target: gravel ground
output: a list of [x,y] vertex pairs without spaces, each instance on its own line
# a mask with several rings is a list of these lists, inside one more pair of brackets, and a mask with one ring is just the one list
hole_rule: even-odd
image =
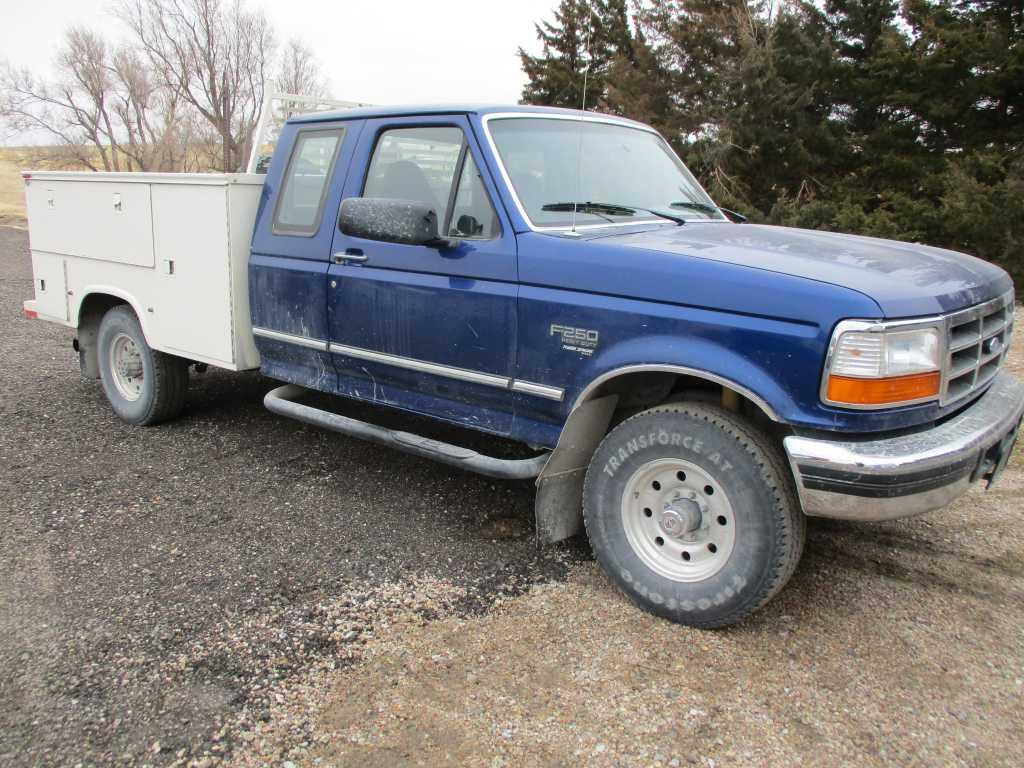
[[[784,593],[749,622],[724,631],[702,632],[671,625],[637,611],[606,581],[580,543],[537,550],[531,538],[531,486],[491,481],[277,419],[259,405],[271,382],[254,375],[207,374],[193,379],[188,410],[179,422],[153,429],[131,429],[113,418],[96,383],[80,381],[66,330],[20,318],[20,301],[32,294],[24,232],[0,228],[0,414],[0,496],[8,521],[0,548],[0,765],[252,765],[256,766],[535,765],[1022,765],[1024,710],[1024,469],[1019,453],[996,490],[972,492],[948,509],[916,519],[868,526],[812,520],[803,564]],[[1024,374],[1020,333],[1011,366]]]
[[395,612],[470,614],[484,610],[499,596],[522,592],[529,584],[560,578],[586,550],[578,544],[538,549],[532,538],[532,485],[500,483],[297,424],[266,412],[260,400],[274,382],[252,374],[209,373],[193,377],[183,418],[153,429],[132,428],[115,419],[97,382],[80,380],[69,329],[21,317],[21,302],[33,294],[26,232],[0,227],[0,508],[5,524],[0,546],[0,765],[165,764],[230,754],[239,733],[266,716],[280,683],[322,664],[347,665],[352,637],[365,635]]

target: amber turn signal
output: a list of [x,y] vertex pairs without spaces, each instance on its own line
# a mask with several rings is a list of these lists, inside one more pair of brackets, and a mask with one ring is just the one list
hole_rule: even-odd
[[831,402],[855,405],[870,405],[893,404],[938,396],[940,389],[940,373],[936,371],[888,378],[860,378],[830,375],[828,383],[828,398]]

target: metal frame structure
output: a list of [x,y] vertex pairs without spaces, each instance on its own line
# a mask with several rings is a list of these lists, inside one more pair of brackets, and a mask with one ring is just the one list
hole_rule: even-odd
[[306,112],[315,112],[327,109],[346,109],[371,106],[367,103],[352,101],[340,100],[271,91],[266,91],[261,112],[255,131],[249,158],[245,172],[251,174],[256,173],[256,167],[260,153],[260,149],[264,144],[270,128],[274,125],[272,120],[275,102],[290,104],[310,107]]

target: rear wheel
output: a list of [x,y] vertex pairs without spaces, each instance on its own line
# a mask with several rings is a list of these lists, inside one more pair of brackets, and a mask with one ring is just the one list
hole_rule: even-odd
[[184,404],[188,383],[187,361],[151,349],[146,341],[137,318],[130,308],[122,305],[110,309],[101,320],[97,338],[98,361],[103,389],[115,412],[123,420],[134,425],[149,425],[172,419],[180,413]]
[[778,447],[736,415],[714,406],[690,402],[652,408],[623,422],[607,435],[592,459],[587,475],[584,497],[584,520],[595,556],[612,579],[642,608],[678,622],[699,627],[718,627],[738,622],[766,603],[784,586],[794,571],[804,545],[805,523]]

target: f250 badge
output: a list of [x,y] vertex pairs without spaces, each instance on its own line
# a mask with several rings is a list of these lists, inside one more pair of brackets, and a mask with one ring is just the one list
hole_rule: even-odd
[[559,324],[551,324],[549,331],[549,336],[556,336],[560,338],[563,349],[579,353],[586,356],[591,356],[598,345],[599,334],[597,330],[573,327]]

